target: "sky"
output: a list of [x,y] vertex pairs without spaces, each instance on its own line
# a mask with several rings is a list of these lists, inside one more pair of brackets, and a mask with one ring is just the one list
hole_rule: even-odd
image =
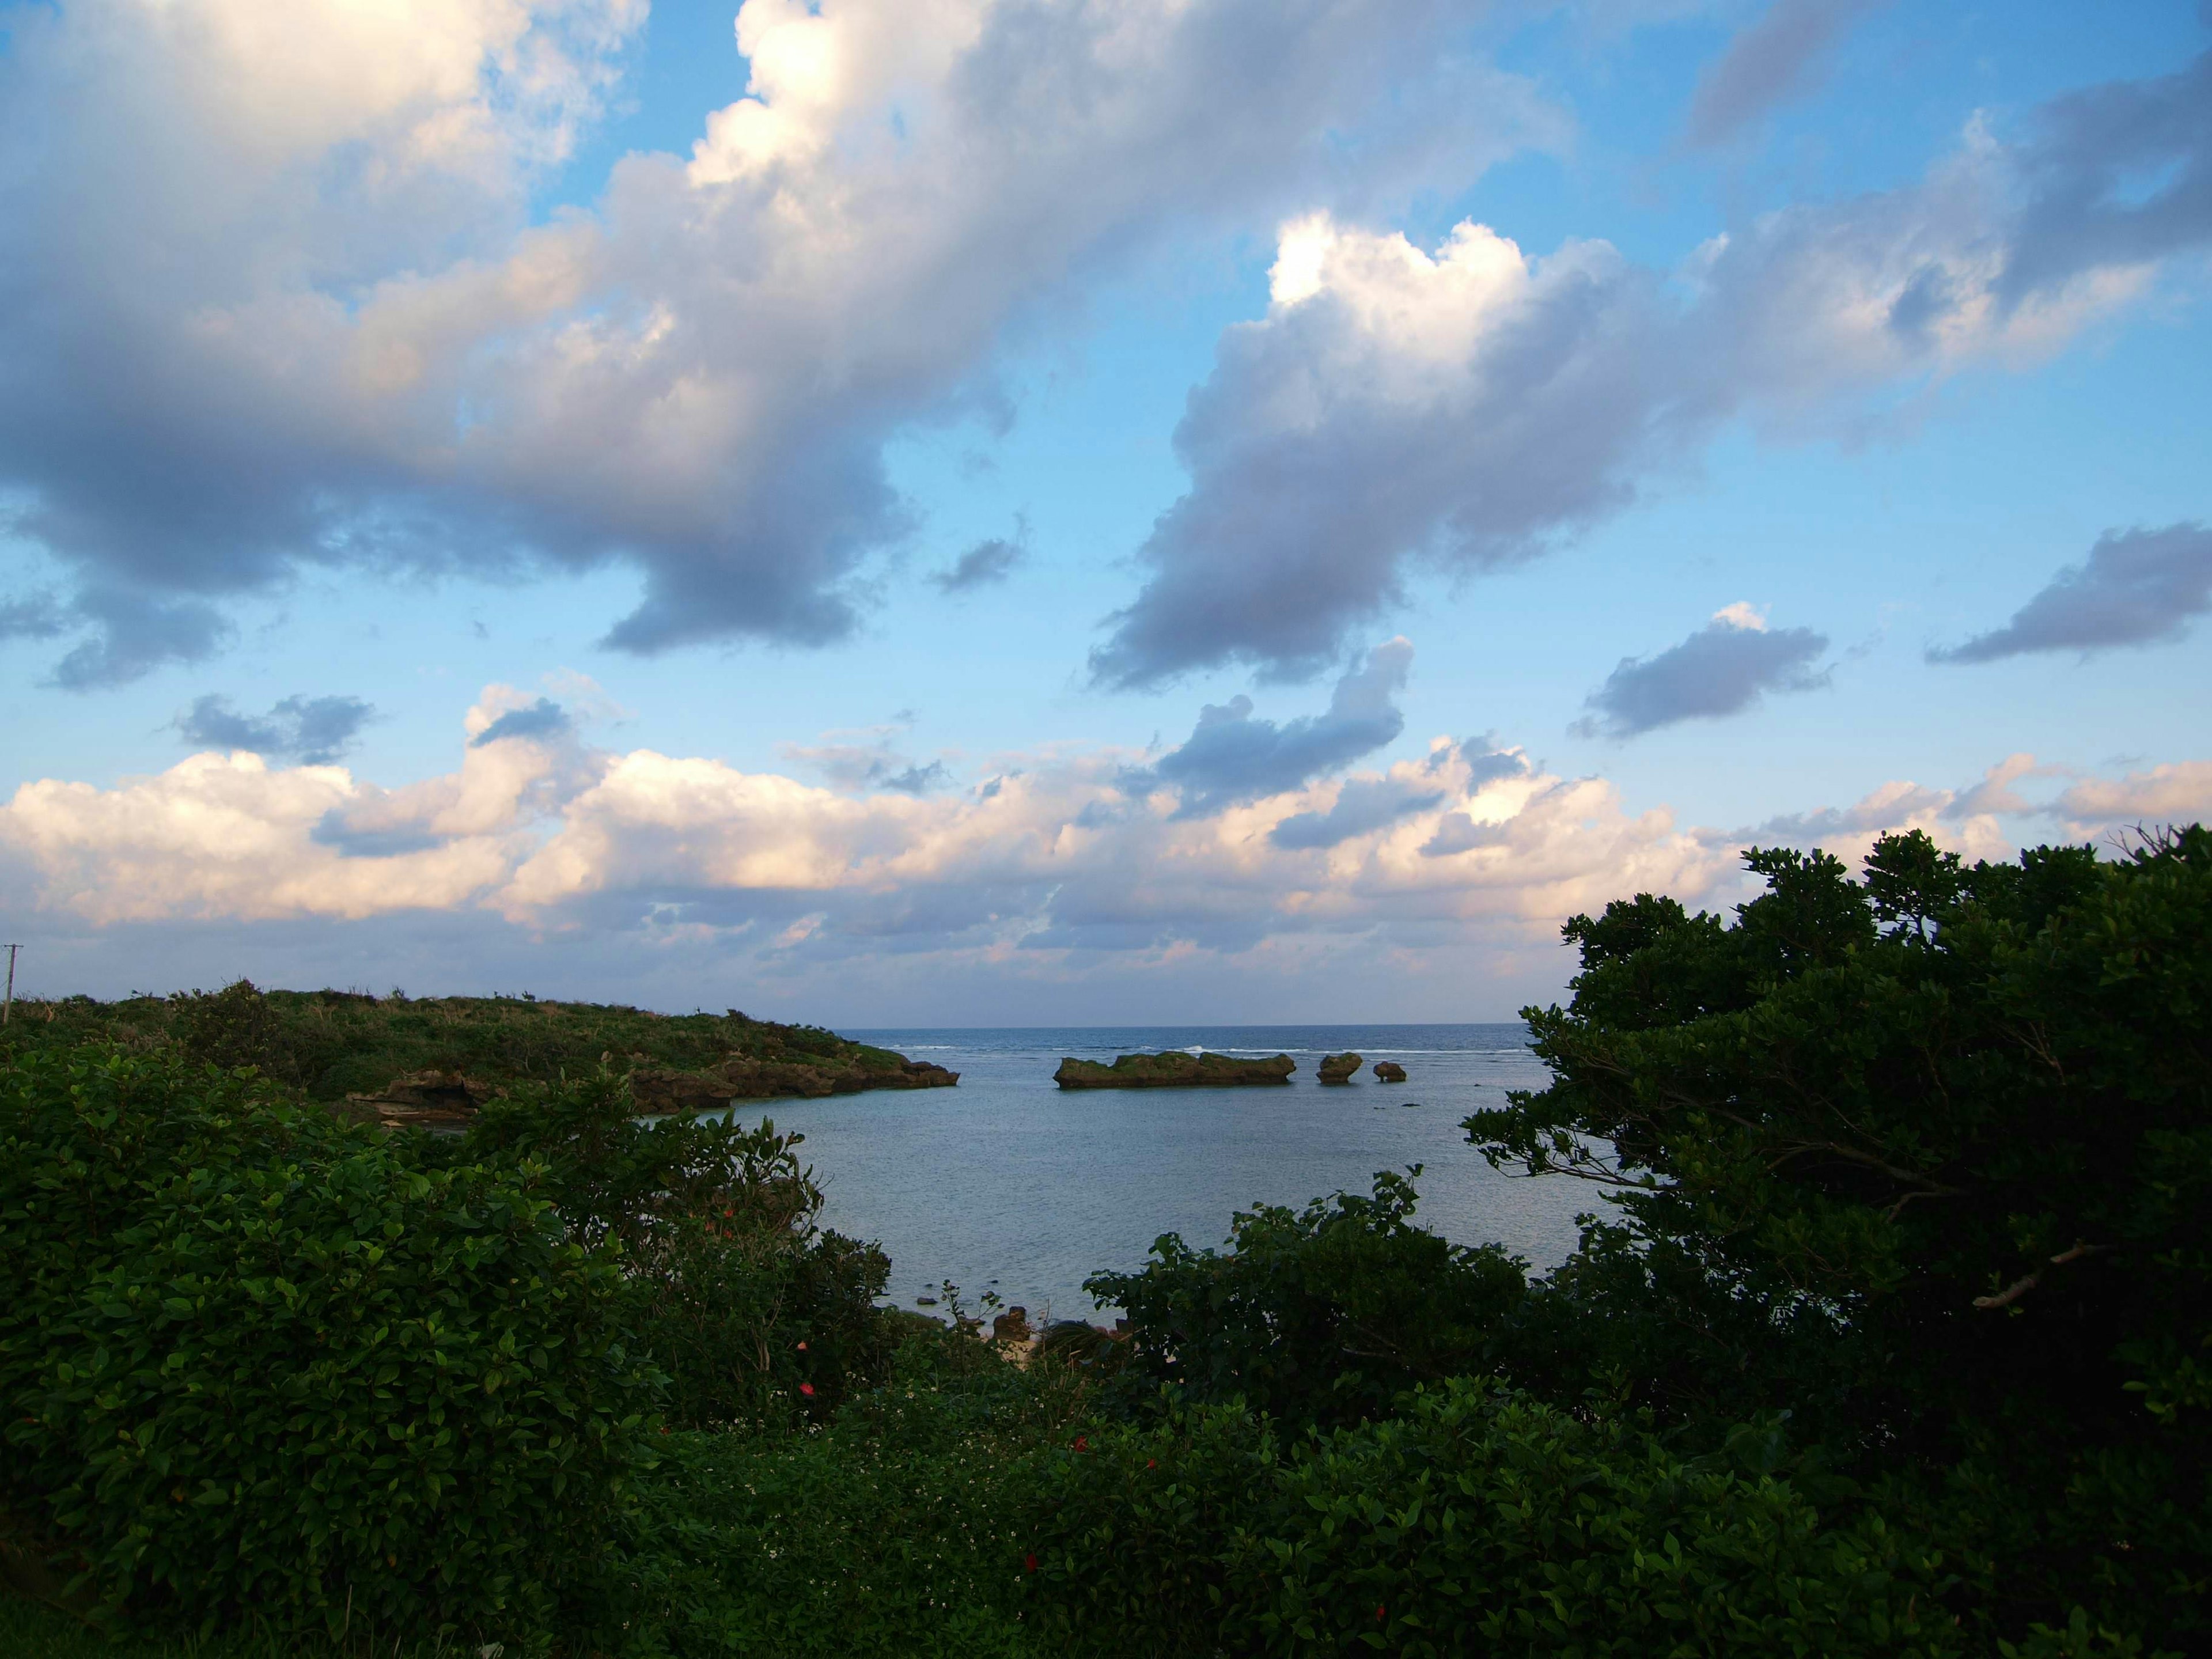
[[2212,807],[2212,3],[1940,4],[1926,0],[65,0],[0,9],[0,902],[24,995],[261,984],[586,998],[863,1026],[1502,1019],[1563,991],[1562,920],[1643,890],[1721,910],[1744,899],[1747,846],[1819,846],[1855,861],[1881,832],[1918,827],[1971,858],[2066,839],[2106,848]]

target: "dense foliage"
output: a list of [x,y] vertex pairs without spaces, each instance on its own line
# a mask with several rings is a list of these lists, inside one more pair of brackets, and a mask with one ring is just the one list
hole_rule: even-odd
[[885,1072],[896,1070],[899,1056],[816,1027],[754,1020],[742,1014],[670,1016],[625,1006],[559,1002],[522,997],[423,999],[342,991],[264,991],[241,980],[221,990],[102,1002],[84,996],[19,1002],[0,1038],[0,1056],[105,1041],[137,1052],[174,1051],[224,1068],[254,1066],[270,1079],[313,1099],[330,1101],[385,1088],[395,1077],[426,1072],[459,1073],[483,1085],[545,1084],[646,1066],[689,1073],[703,1072],[735,1056],[770,1062],[851,1062]]
[[1170,1384],[1194,1401],[1238,1401],[1255,1411],[1298,1425],[1355,1421],[1388,1413],[1397,1395],[1419,1384],[1497,1369],[1498,1338],[1527,1295],[1525,1265],[1493,1247],[1457,1247],[1413,1224],[1417,1193],[1407,1176],[1378,1174],[1371,1197],[1340,1194],[1299,1210],[1266,1205],[1233,1217],[1229,1250],[1193,1250],[1176,1235],[1162,1237],[1143,1271],[1093,1275],[1085,1286],[1101,1303],[1126,1310],[1128,1338],[1117,1382],[1121,1400],[1145,1399]]
[[1788,1407],[1843,1471],[1886,1483],[1954,1545],[1978,1615],[2003,1632],[2087,1607],[2094,1622],[2175,1647],[2204,1641],[2212,1620],[2212,836],[2191,828],[2102,862],[2084,848],[2036,849],[2014,864],[1966,866],[1917,834],[1883,840],[1858,884],[1832,858],[1774,851],[1750,857],[1769,887],[1729,926],[1646,895],[1568,925],[1583,958],[1571,1006],[1528,1014],[1555,1085],[1468,1124],[1493,1161],[1580,1174],[1609,1187],[1617,1204],[1552,1288],[1585,1316],[1572,1323],[1586,1374],[1620,1379],[1629,1396],[1694,1439],[1764,1409]]
[[817,1226],[823,1195],[795,1152],[803,1138],[732,1115],[637,1120],[619,1078],[604,1077],[491,1103],[458,1145],[458,1158],[543,1164],[544,1182],[573,1237],[588,1248],[617,1247],[622,1262],[620,1318],[632,1345],[649,1353],[664,1376],[663,1407],[672,1422],[695,1426],[820,1419],[854,1385],[882,1376],[894,1341],[875,1306],[890,1267],[881,1249]]
[[1231,1407],[1170,1411],[1156,1426],[1089,1437],[1056,1453],[1048,1468],[1037,1604],[1041,1627],[1082,1650],[1115,1655],[1339,1653],[1363,1646],[1424,1659],[1508,1651],[1607,1656],[1937,1654],[1958,1650],[1959,1635],[1938,1602],[1936,1553],[1868,1518],[1837,1528],[1785,1482],[1713,1458],[1688,1463],[1641,1429],[1558,1410],[1512,1393],[1463,1379],[1412,1395],[1399,1413],[1323,1434],[1280,1439],[1267,1420]]
[[461,1140],[377,1132],[270,1097],[256,1076],[96,1047],[29,1054],[0,1077],[0,1382],[10,1418],[0,1439],[0,1506],[23,1515],[65,1571],[112,1607],[271,1629],[463,1631],[514,1638],[590,1616],[595,1559],[628,1514],[662,1420],[784,1424],[824,1410],[885,1366],[890,1344],[872,1304],[886,1269],[881,1253],[816,1227],[820,1199],[787,1136],[714,1120],[636,1122],[619,1079],[603,1077],[498,1104]]
[[1412,1171],[1298,1210],[1266,1205],[1239,1217],[1222,1252],[1162,1238],[1143,1271],[1094,1278],[1126,1330],[1058,1329],[1021,1364],[977,1333],[878,1310],[882,1254],[826,1231],[794,1138],[712,1119],[641,1123],[617,1067],[491,1104],[459,1139],[353,1129],[264,1097],[267,1078],[211,1070],[187,1056],[250,1057],[264,1012],[242,994],[137,1047],[31,1045],[0,1076],[0,1269],[31,1294],[0,1311],[0,1504],[131,1608],[290,1628],[350,1617],[435,1641],[442,1631],[633,1655],[1954,1654],[1984,1659],[2145,1659],[2205,1649],[2212,1556],[2212,837],[2191,829],[2108,860],[2063,848],[1970,868],[1915,835],[1880,842],[1860,880],[1820,854],[1753,853],[1767,890],[1724,919],[1644,894],[1566,926],[1583,961],[1568,1006],[1528,1012],[1554,1084],[1468,1121],[1471,1139],[1499,1167],[1589,1180],[1610,1200],[1552,1273],[1419,1228]]
[[621,1278],[617,1250],[571,1237],[532,1163],[421,1164],[404,1143],[256,1097],[249,1078],[98,1050],[30,1055],[0,1082],[0,1391],[9,1416],[0,1441],[0,1503],[28,1514],[77,1573],[111,1601],[200,1620],[292,1627],[535,1629],[550,1618],[562,1573],[605,1533],[637,1467],[652,1376],[613,1319]]

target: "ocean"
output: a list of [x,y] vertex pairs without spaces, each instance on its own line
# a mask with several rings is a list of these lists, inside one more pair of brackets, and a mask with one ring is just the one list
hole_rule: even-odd
[[[749,1103],[740,1112],[805,1134],[801,1152],[826,1194],[824,1225],[882,1243],[893,1262],[888,1301],[910,1308],[950,1278],[971,1303],[988,1288],[1040,1319],[1106,1317],[1080,1287],[1092,1272],[1140,1267],[1156,1237],[1175,1231],[1194,1247],[1224,1243],[1232,1212],[1258,1202],[1297,1205],[1341,1189],[1365,1193],[1376,1171],[1420,1164],[1419,1221],[1458,1243],[1500,1243],[1544,1269],[1573,1249],[1577,1212],[1598,1207],[1595,1192],[1565,1177],[1535,1181],[1492,1171],[1466,1139],[1460,1120],[1516,1088],[1541,1088],[1548,1079],[1517,1024],[868,1030],[846,1034],[961,1073],[958,1088]],[[1293,1056],[1299,1066],[1288,1087],[1061,1091],[1051,1078],[1062,1056],[1097,1059],[1174,1048]],[[1315,1079],[1320,1056],[1350,1048],[1365,1060],[1355,1083],[1323,1088]],[[1376,1060],[1397,1060],[1409,1074],[1405,1085],[1378,1084],[1370,1068]]]

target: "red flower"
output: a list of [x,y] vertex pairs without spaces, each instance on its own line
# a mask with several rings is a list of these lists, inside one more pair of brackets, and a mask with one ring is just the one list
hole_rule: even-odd
[[1085,1452],[1090,1449],[1087,1441],[1087,1437],[1079,1434],[1073,1443],[1073,1449],[1079,1452]]
[[1385,1618],[1385,1607],[1378,1606],[1374,1615],[1378,1622],[1383,1621]]
[[1038,1559],[1035,1553],[1030,1553],[1025,1556],[1025,1571],[1034,1573],[1038,1568]]
[[804,1352],[807,1351],[807,1344],[802,1340],[796,1344],[797,1352]]
[[1146,1466],[1148,1469],[1156,1468],[1157,1465],[1156,1460],[1148,1458]]
[[800,1386],[801,1395],[811,1397],[815,1394],[814,1387],[811,1383],[802,1382]]

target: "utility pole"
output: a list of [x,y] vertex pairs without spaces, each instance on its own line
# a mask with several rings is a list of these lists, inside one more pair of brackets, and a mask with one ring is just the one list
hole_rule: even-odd
[[22,946],[12,943],[7,945],[8,960],[4,1000],[0,1000],[0,1026],[5,1026],[12,1012],[13,986],[17,953]]

